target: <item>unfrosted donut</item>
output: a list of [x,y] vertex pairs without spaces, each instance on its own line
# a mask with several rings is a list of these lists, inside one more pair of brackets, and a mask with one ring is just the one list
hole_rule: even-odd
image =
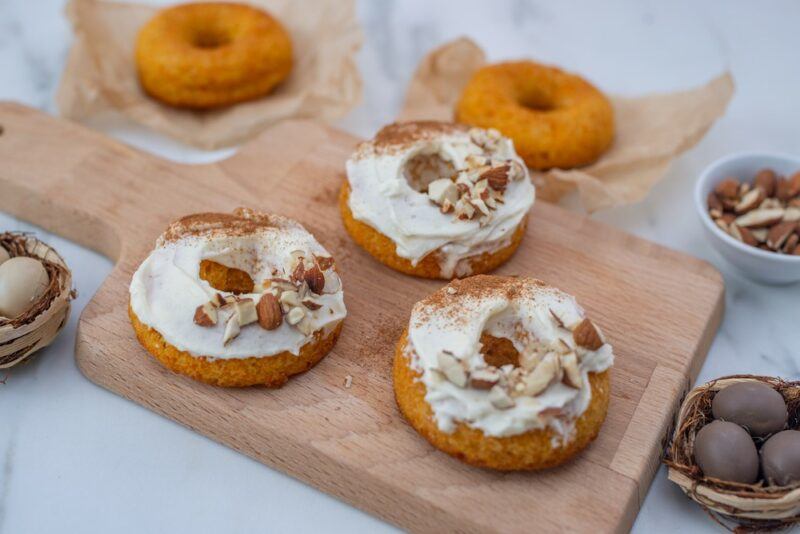
[[259,9],[242,4],[228,3],[189,3],[161,10],[143,26],[138,35],[135,56],[141,86],[151,96],[171,106],[202,109],[223,106],[256,98],[268,93],[289,75],[292,65],[292,45],[288,34],[280,23],[269,14]]
[[614,135],[614,115],[611,103],[598,89],[582,78],[555,68],[528,61],[519,61],[486,66],[478,70],[467,84],[456,107],[456,117],[459,122],[484,128],[495,128],[513,140],[516,149],[529,167],[540,170],[579,167],[593,162],[611,145]]

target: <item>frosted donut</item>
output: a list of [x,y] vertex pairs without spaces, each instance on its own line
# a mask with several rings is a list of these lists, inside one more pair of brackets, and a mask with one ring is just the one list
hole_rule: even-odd
[[149,95],[171,106],[202,109],[228,105],[260,97],[268,93],[289,75],[292,67],[292,45],[289,35],[280,23],[265,11],[243,4],[202,2],[178,5],[160,11],[142,27],[137,37],[135,58],[141,86]]
[[459,122],[485,128],[495,128],[512,139],[518,151],[529,167],[542,170],[553,168],[572,168],[592,163],[611,145],[614,135],[614,117],[612,105],[605,95],[584,79],[556,68],[529,61],[519,61],[486,66],[476,72],[465,88],[456,108],[456,117]]
[[482,275],[455,281],[414,305],[408,327],[397,344],[393,370],[395,396],[400,410],[409,423],[435,447],[467,463],[500,470],[533,470],[556,466],[575,456],[596,437],[607,413],[610,393],[609,369],[614,359],[612,348],[572,297],[535,279]]
[[280,386],[291,376],[309,369],[325,356],[334,346],[346,314],[342,286],[332,257],[302,225],[288,218],[239,208],[231,214],[209,213],[191,215],[174,222],[159,238],[154,249],[134,273],[130,286],[129,315],[138,339],[147,351],[169,369],[200,381],[219,386],[236,387],[255,385]]
[[341,189],[339,204],[345,228],[354,240],[377,260],[398,271],[421,277],[451,279],[490,271],[510,258],[519,245],[524,234],[528,211],[535,201],[535,191],[524,163],[515,152],[511,141],[492,130],[482,130],[444,122],[423,121],[393,124],[383,128],[373,139],[360,144],[346,164],[347,177]]

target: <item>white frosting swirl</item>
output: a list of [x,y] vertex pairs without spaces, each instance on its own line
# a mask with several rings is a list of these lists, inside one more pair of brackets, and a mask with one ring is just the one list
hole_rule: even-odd
[[[372,140],[362,143],[347,162],[346,167],[350,188],[349,206],[354,218],[371,226],[396,243],[396,254],[416,264],[431,252],[437,253],[443,275],[469,275],[467,258],[507,246],[513,233],[534,203],[535,191],[524,163],[514,150],[512,141],[494,132],[447,123],[429,122],[416,122],[388,125]],[[524,177],[510,181],[504,195],[504,202],[485,219],[460,220],[451,213],[444,213],[423,193],[412,188],[405,175],[406,166],[415,156],[437,154],[457,172],[469,168],[468,159],[475,156],[489,157],[494,161],[514,162]]]
[[[562,443],[569,441],[575,421],[588,407],[592,395],[587,373],[604,371],[614,363],[612,347],[605,342],[598,350],[589,350],[576,346],[572,332],[562,325],[575,325],[584,318],[584,312],[573,297],[534,279],[487,276],[474,276],[451,284],[416,304],[411,313],[406,352],[412,368],[421,374],[420,379],[427,389],[425,399],[431,407],[439,430],[453,432],[459,422],[480,430],[487,436],[510,436],[550,426],[563,437]],[[458,386],[443,375],[440,353],[449,353],[470,373],[487,366],[480,341],[482,333],[510,340],[522,359],[527,355],[542,355],[565,343],[576,353],[582,382],[579,388],[569,386],[557,378],[538,394],[512,396],[514,406],[499,408],[493,403],[490,390]],[[504,376],[515,373],[510,364],[501,369]]]
[[[208,260],[247,272],[255,282],[257,291],[264,279],[289,278],[293,251],[301,251],[307,256],[329,257],[330,255],[302,225],[288,218],[239,209],[232,214],[204,214],[187,217],[176,222],[159,238],[154,249],[134,273],[130,286],[130,306],[140,321],[160,333],[169,344],[194,356],[227,359],[274,355],[284,351],[297,355],[302,347],[313,339],[313,333],[322,330],[325,334],[331,331],[347,316],[339,276],[331,269],[325,273],[326,287],[322,295],[314,295],[313,300],[321,307],[306,311],[311,334],[307,335],[284,320],[276,330],[266,330],[255,324],[242,328],[240,334],[226,346],[223,342],[224,321],[220,320],[214,327],[202,327],[193,322],[194,311],[220,293],[224,296],[231,294],[216,290],[198,276],[201,260]],[[239,298],[253,298],[257,303],[261,293],[239,294]]]

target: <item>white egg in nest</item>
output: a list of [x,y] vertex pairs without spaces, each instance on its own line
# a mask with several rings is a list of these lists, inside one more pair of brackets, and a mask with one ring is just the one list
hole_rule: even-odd
[[31,307],[45,292],[49,284],[49,276],[42,263],[35,258],[20,256],[0,262],[0,316],[11,318],[19,316]]

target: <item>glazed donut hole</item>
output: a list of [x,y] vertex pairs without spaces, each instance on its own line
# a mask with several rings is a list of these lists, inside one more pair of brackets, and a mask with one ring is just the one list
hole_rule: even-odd
[[455,172],[455,168],[452,162],[447,160],[440,152],[421,151],[407,160],[403,168],[403,175],[412,189],[418,192],[422,193],[426,192],[430,183],[438,179],[452,176]]
[[202,260],[199,267],[199,277],[208,283],[213,288],[219,291],[236,294],[246,294],[253,293],[255,284],[252,278],[246,271],[233,267],[229,267],[217,262],[210,260]]
[[515,368],[520,367],[520,354],[510,339],[503,337],[497,337],[483,331],[480,338],[481,347],[480,351],[486,364],[498,368],[508,365],[513,365]]

